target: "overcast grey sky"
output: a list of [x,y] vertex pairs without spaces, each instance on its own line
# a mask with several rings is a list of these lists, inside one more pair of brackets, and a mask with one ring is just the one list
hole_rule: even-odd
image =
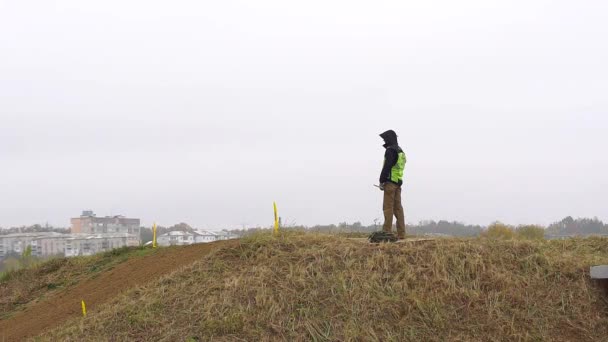
[[484,224],[497,220],[513,223],[550,223],[568,215],[607,218],[608,170],[607,138],[608,124],[608,1],[495,1],[491,0],[363,1],[242,1],[0,0],[0,226],[44,223],[65,226],[84,209],[93,209],[100,215],[121,214],[167,225],[183,221],[197,227],[215,228],[272,224],[272,200],[276,200],[286,223],[311,224],[361,221],[368,224],[381,216],[381,194],[375,187],[384,154],[379,132],[394,128],[408,157],[404,198],[407,220],[445,219]]

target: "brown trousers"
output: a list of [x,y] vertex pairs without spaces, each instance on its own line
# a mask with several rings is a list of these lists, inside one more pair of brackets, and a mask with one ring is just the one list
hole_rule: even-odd
[[385,221],[382,229],[386,232],[392,232],[393,216],[395,216],[397,220],[397,234],[398,238],[405,238],[405,224],[404,211],[401,198],[401,188],[396,184],[387,181],[384,188],[384,194],[383,209]]

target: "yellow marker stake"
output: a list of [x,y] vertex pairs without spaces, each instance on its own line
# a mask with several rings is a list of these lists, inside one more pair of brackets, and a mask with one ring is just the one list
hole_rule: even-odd
[[83,316],[86,317],[87,314],[86,309],[86,305],[83,299],[81,302]]
[[156,248],[157,246],[157,227],[155,222],[153,225],[153,248]]
[[279,220],[277,207],[276,202],[273,202],[274,210],[274,232],[276,235],[279,231]]

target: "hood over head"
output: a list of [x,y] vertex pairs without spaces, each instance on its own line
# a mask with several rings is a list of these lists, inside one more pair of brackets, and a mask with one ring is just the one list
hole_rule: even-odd
[[394,145],[398,145],[397,134],[392,130],[388,130],[381,134],[380,135],[385,142],[384,148],[385,147],[386,147]]

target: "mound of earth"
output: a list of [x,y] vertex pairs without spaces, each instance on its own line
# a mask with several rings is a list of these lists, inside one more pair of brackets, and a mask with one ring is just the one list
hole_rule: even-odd
[[[77,261],[72,263],[70,259],[54,260],[39,267],[29,278],[34,276],[49,277],[49,267],[61,276],[69,277],[62,282],[67,284],[65,288],[44,294],[39,290],[31,289],[36,296],[31,295],[22,311],[4,313],[8,315],[0,320],[0,341],[21,341],[29,337],[37,336],[47,330],[57,327],[70,319],[82,316],[81,299],[86,302],[88,312],[94,316],[99,306],[116,298],[129,289],[135,289],[163,276],[171,273],[202,258],[218,247],[234,245],[233,241],[224,241],[219,243],[202,244],[180,247],[160,248],[142,256],[133,256],[123,260],[123,255],[115,255],[119,262],[112,260],[112,253],[108,253],[107,258],[91,258],[96,263],[91,264],[84,261],[87,271],[100,269],[96,272],[84,272]],[[16,290],[10,281],[0,285],[5,291]],[[27,287],[22,280],[15,285]],[[111,267],[105,267],[108,262]],[[77,281],[74,285],[72,279]],[[53,284],[59,280],[55,279]]]
[[[221,341],[292,340],[340,341],[347,340],[414,341],[489,341],[496,340],[605,341],[608,334],[608,305],[606,294],[588,278],[589,265],[608,264],[608,240],[599,238],[556,241],[497,241],[485,239],[442,239],[409,243],[373,245],[335,236],[311,234],[284,234],[279,236],[258,235],[215,248],[202,257],[200,252],[195,252],[190,265],[144,285],[130,284],[124,279],[128,276],[144,277],[156,271],[163,258],[158,258],[146,268],[124,264],[120,274],[108,273],[98,285],[115,282],[132,289],[102,305],[96,305],[87,318],[77,317],[39,336],[39,340],[96,341],[101,340],[124,341],[184,341],[217,340]],[[26,323],[25,314],[21,322],[30,328],[15,327],[13,323],[3,321],[3,330],[9,327],[11,337],[35,335],[45,329],[35,322]],[[98,291],[92,284],[82,283],[82,290],[52,300],[57,306],[69,300],[78,301],[83,294]],[[52,305],[31,308],[41,317],[52,319]],[[62,316],[77,316],[78,305],[60,309]],[[108,289],[99,293],[117,293]],[[165,271],[175,267],[166,265]]]

